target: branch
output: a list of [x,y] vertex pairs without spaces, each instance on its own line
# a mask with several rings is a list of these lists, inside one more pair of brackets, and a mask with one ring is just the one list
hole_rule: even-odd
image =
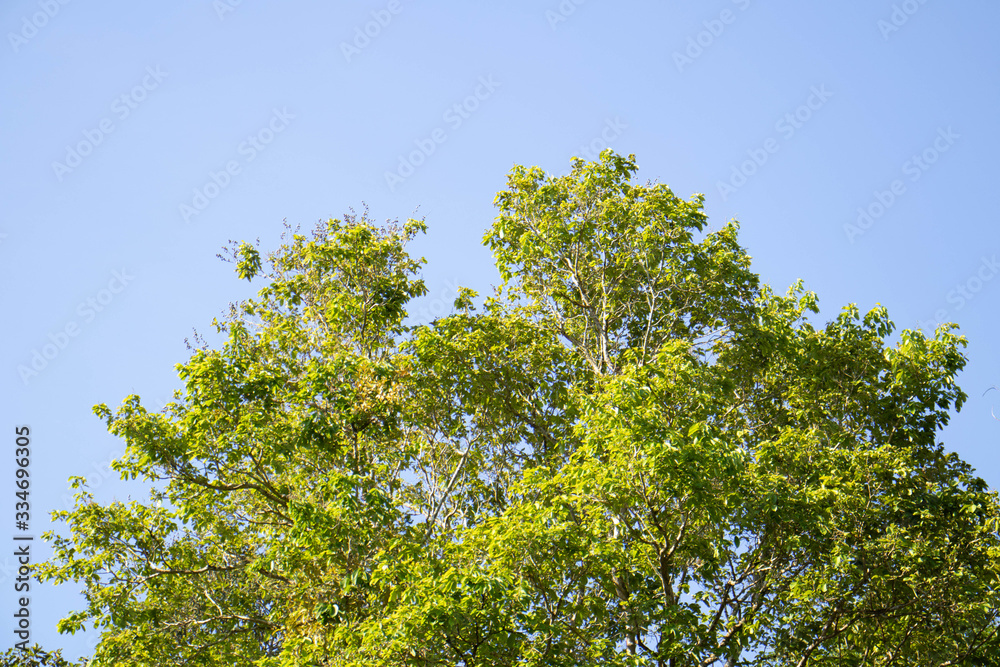
[[472,448],[470,444],[462,454],[461,459],[448,484],[440,500],[435,507],[431,515],[426,522],[427,530],[421,543],[421,547],[425,546],[429,539],[432,532],[433,525],[436,520],[437,516],[454,487],[470,452]]

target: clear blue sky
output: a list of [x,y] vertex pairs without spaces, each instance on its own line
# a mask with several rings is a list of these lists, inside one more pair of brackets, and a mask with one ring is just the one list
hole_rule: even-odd
[[[0,202],[0,266],[3,282],[2,421],[11,446],[15,424],[33,428],[32,534],[48,529],[45,509],[62,506],[69,475],[108,476],[105,462],[122,448],[90,411],[94,403],[116,404],[134,392],[156,409],[178,385],[173,365],[187,358],[184,338],[205,330],[229,302],[251,293],[215,255],[229,239],[255,239],[274,248],[283,219],[306,226],[367,203],[376,219],[426,216],[431,231],[413,249],[428,259],[426,314],[453,300],[455,283],[486,291],[498,278],[480,238],[495,214],[491,201],[515,163],[566,173],[572,156],[607,147],[636,155],[642,180],[659,179],[684,197],[703,191],[714,226],[736,217],[759,274],[781,292],[798,277],[819,294],[825,319],[852,301],[864,311],[880,301],[901,329],[955,320],[970,340],[968,368],[959,380],[971,397],[942,438],[996,488],[1000,483],[999,392],[982,393],[1000,380],[996,319],[1000,282],[997,186],[1000,149],[1000,5],[991,0],[851,0],[835,3],[741,0],[663,2],[591,0],[421,3],[405,0],[344,3],[205,0],[162,3],[11,0],[0,7]],[[35,640],[81,654],[89,638],[55,635],[54,622],[81,602],[70,585],[31,591]],[[0,557],[0,628],[6,646],[14,598],[9,557]],[[97,489],[102,498],[137,492],[106,480]],[[12,489],[13,462],[8,454],[0,467],[0,484]],[[18,373],[36,354],[37,376]],[[13,521],[13,492],[3,506]]]

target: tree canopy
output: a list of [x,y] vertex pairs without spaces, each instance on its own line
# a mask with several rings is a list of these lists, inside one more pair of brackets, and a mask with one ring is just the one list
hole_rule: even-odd
[[863,314],[852,304],[825,325],[816,324],[817,296],[798,283],[782,295],[759,282],[733,222],[708,232],[701,194],[684,201],[663,184],[634,184],[635,159],[605,151],[595,163],[575,159],[567,176],[516,166],[495,201],[499,214],[484,236],[503,281],[487,299],[463,287],[451,314],[419,327],[408,324],[406,304],[428,292],[406,245],[426,228],[423,220],[379,225],[353,214],[319,224],[308,235],[289,228],[283,245],[268,254],[248,242],[231,246],[238,277],[263,283],[256,298],[237,303],[216,325],[222,344],[200,343],[178,370],[184,386],[161,412],[148,412],[137,395],[94,410],[128,446],[115,470],[152,486],[149,502],[98,504],[78,477],[76,507],[56,514],[70,532],[50,535],[55,556],[36,571],[42,581],[84,583],[86,606],[62,619],[59,631],[102,633],[92,665],[423,666],[627,666],[988,665],[1000,656],[1000,513],[996,494],[937,437],[966,397],[954,379],[965,363],[964,340],[945,325],[930,336],[907,330],[891,345],[893,325],[882,306]]
[[79,667],[77,663],[73,663],[64,659],[59,650],[52,652],[46,651],[37,644],[32,646],[23,648],[10,648],[0,655],[0,664],[4,667]]

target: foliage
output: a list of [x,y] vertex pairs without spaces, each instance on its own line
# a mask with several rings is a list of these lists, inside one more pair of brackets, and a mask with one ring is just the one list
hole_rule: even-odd
[[310,238],[293,232],[265,261],[251,244],[233,244],[238,277],[267,280],[256,299],[237,304],[217,328],[227,339],[217,350],[204,345],[177,369],[185,387],[162,413],[149,413],[133,395],[117,410],[94,408],[129,448],[116,467],[124,478],[143,478],[154,486],[150,502],[97,504],[79,477],[76,508],[55,514],[69,526],[69,536],[50,535],[56,555],[37,570],[41,580],[84,582],[87,607],[64,618],[59,629],[71,633],[92,625],[103,634],[92,665],[415,665],[543,666],[599,665],[987,665],[1000,655],[1000,511],[996,494],[936,437],[966,396],[955,384],[965,340],[944,326],[931,338],[910,330],[889,346],[893,326],[882,306],[862,315],[853,304],[823,327],[812,324],[818,298],[798,284],[779,297],[753,274],[733,223],[707,233],[700,194],[685,202],[661,184],[633,185],[634,159],[604,152],[598,162],[575,161],[567,177],[516,166],[496,201],[500,214],[486,236],[504,283],[476,309],[475,292],[462,288],[453,314],[417,328],[406,324],[406,303],[427,293],[405,245],[426,228],[420,220],[378,227],[356,215],[318,225]]
[[4,667],[77,667],[77,663],[73,663],[63,658],[60,649],[49,653],[37,644],[24,649],[10,648],[0,655],[0,664]]

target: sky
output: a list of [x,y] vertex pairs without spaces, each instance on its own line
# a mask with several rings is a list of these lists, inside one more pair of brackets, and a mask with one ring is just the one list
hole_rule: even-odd
[[[492,202],[513,165],[539,166],[552,174],[568,174],[571,157],[594,159],[603,148],[637,156],[639,182],[659,181],[685,199],[702,192],[713,229],[735,218],[760,278],[782,293],[799,278],[820,297],[820,325],[852,302],[864,312],[883,303],[899,330],[955,321],[968,339],[968,366],[958,379],[970,399],[939,437],[995,489],[1000,485],[1000,390],[1000,346],[995,345],[1000,278],[997,185],[1000,150],[1000,5],[992,0],[846,0],[835,3],[745,0],[676,1],[555,0],[490,2],[185,0],[168,3],[9,0],[0,6],[0,273],[2,284],[0,419],[10,451],[0,464],[0,481],[9,491],[0,553],[12,554],[28,535],[33,563],[49,556],[40,534],[53,528],[47,512],[71,507],[68,477],[85,475],[99,498],[143,497],[142,488],[118,482],[107,464],[124,450],[90,409],[101,402],[114,408],[132,393],[157,410],[180,385],[174,367],[190,355],[184,342],[255,290],[215,256],[232,240],[260,240],[262,249],[274,249],[286,222],[304,227],[366,206],[375,220],[425,218],[430,230],[410,247],[428,261],[423,273],[430,294],[414,305],[413,315],[426,320],[449,311],[460,284],[488,294],[499,279],[481,237],[497,213]],[[84,603],[73,583],[54,587],[31,584],[31,640],[74,656],[89,653],[94,634],[57,635],[55,622]],[[30,526],[15,528],[15,427],[30,428]],[[12,644],[17,562],[0,555],[0,647]]]

